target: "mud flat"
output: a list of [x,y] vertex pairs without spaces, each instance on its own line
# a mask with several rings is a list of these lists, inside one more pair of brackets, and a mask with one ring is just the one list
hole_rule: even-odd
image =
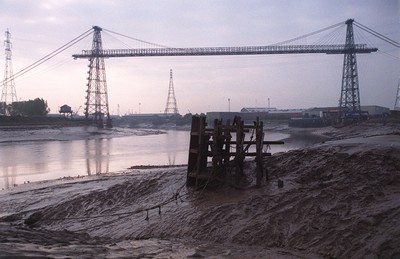
[[[269,181],[263,183],[262,188],[254,188],[254,163],[246,163],[246,177],[240,189],[229,187],[189,189],[185,187],[186,171],[183,167],[168,168],[130,169],[120,174],[101,175],[91,177],[32,183],[0,193],[0,256],[28,256],[106,258],[137,257],[144,258],[255,258],[400,258],[400,131],[396,125],[360,125],[355,127],[318,131],[326,138],[323,143],[306,148],[275,154],[264,161],[269,171]],[[278,180],[283,181],[283,187],[278,187]]]

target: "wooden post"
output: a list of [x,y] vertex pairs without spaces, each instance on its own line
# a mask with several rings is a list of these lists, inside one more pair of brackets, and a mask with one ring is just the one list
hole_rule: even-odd
[[206,125],[204,116],[192,116],[192,121],[190,137],[189,152],[188,162],[187,177],[187,186],[198,185],[198,177],[200,173],[206,169],[207,165],[207,151],[208,139],[205,135],[205,127]]
[[[230,161],[232,156],[234,156],[234,167],[235,165],[234,178],[236,185],[240,184],[244,174],[243,170],[245,157],[255,157],[256,167],[256,186],[260,188],[264,172],[263,157],[271,154],[263,152],[263,146],[273,144],[283,144],[283,141],[264,141],[263,123],[258,117],[253,125],[244,125],[244,122],[239,117],[235,117],[233,124],[231,126],[229,119],[224,126],[221,120],[214,120],[214,129],[206,128],[206,121],[204,116],[193,116],[190,138],[187,178],[187,186],[196,186],[208,179],[223,181],[226,176],[227,168],[230,168]],[[256,139],[245,140],[245,132],[249,132],[250,130],[254,130],[256,135]],[[212,168],[207,168],[207,161],[208,157],[212,157]],[[248,152],[251,145],[256,145],[256,151]],[[236,140],[232,140],[231,132],[236,132]],[[236,148],[235,152],[230,152],[231,145]],[[268,172],[265,170],[266,179],[268,180]],[[210,139],[212,135],[212,142]]]
[[196,181],[194,173],[197,172],[198,166],[197,168],[198,159],[199,153],[198,155],[199,137],[199,126],[200,118],[197,116],[192,116],[191,130],[190,135],[189,152],[188,161],[187,174],[187,178],[186,185],[189,186],[195,185]]
[[243,175],[243,170],[244,150],[243,142],[244,140],[244,134],[243,130],[244,128],[244,124],[239,117],[237,121],[236,138],[236,154],[235,158],[236,170],[235,181],[238,186]]
[[212,160],[212,168],[213,166],[212,172],[215,173],[216,173],[220,155],[219,145],[219,141],[221,132],[221,121],[220,121],[217,119],[215,119],[214,122],[213,138],[213,142],[211,146]]
[[230,132],[231,132],[230,120],[227,120],[224,133],[225,137],[225,142],[224,159],[224,163],[227,164],[229,163],[230,159],[230,154],[229,156],[230,150],[230,142],[232,137]]
[[263,124],[262,120],[261,123],[259,119],[257,116],[256,127],[256,160],[256,186],[259,187],[261,186],[261,182],[263,175],[263,164],[262,158],[263,138],[264,137],[263,130]]

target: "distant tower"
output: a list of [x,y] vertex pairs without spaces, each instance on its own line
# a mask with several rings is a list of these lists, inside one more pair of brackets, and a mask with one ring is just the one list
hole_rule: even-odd
[[107,118],[107,126],[111,127],[111,120],[109,110],[107,87],[105,66],[104,59],[105,58],[100,55],[103,50],[102,45],[101,32],[101,28],[97,26],[92,27],[94,30],[92,46],[92,55],[89,59],[89,67],[88,78],[85,114],[86,119],[92,120],[99,125],[97,126],[103,126],[103,117],[106,116]]
[[397,91],[395,103],[394,108],[394,110],[396,110],[400,111],[400,77],[399,79]]
[[9,115],[10,111],[6,108],[6,105],[17,101],[16,89],[15,88],[14,78],[12,65],[11,38],[11,33],[7,30],[5,33],[5,38],[4,42],[5,48],[5,66],[3,86],[0,102],[1,102],[2,106],[0,109],[0,112],[6,114],[4,115]]
[[358,78],[356,55],[354,51],[355,46],[354,45],[353,19],[346,20],[347,27],[345,47],[346,51],[344,55],[343,72],[341,93],[340,104],[340,119],[347,119],[354,118],[359,119],[361,116],[360,100]]
[[174,90],[173,81],[172,68],[170,71],[170,78],[168,94],[166,105],[166,107],[164,111],[164,114],[179,114],[179,113],[176,100]]

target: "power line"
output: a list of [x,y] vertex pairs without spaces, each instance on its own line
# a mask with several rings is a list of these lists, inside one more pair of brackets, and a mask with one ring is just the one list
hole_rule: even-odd
[[92,33],[92,29],[89,29],[89,30],[83,33],[77,37],[63,45],[57,49],[48,54],[47,55],[28,66],[14,74],[14,76],[13,77],[2,81],[0,85],[3,85],[10,81],[15,79],[23,75],[37,67],[62,52],[74,45],[88,36]]

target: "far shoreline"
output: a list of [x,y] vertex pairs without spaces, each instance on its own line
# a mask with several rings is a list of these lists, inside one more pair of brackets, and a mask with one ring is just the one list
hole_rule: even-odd
[[0,116],[0,130],[21,129],[35,129],[46,128],[65,127],[80,126],[91,125],[87,121],[80,119],[73,120],[65,117],[33,117],[11,116]]

